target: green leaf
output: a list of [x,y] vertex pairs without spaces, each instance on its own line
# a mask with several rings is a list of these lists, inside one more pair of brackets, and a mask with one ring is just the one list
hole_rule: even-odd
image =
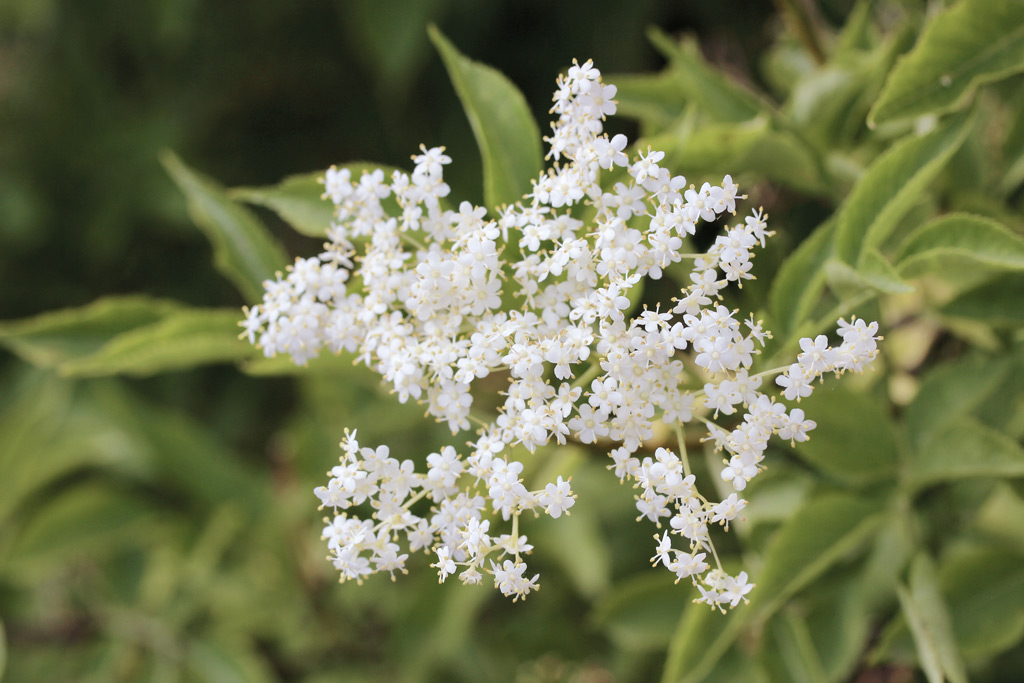
[[740,123],[714,123],[699,127],[686,137],[674,132],[639,141],[642,147],[650,146],[666,153],[665,166],[671,168],[686,169],[686,176],[705,175],[720,175],[742,172],[769,178],[784,185],[812,194],[826,194],[827,188],[822,184],[820,169],[812,151],[791,132],[775,129],[767,117],[759,117]]
[[[300,234],[323,239],[334,217],[335,207],[329,198],[324,198],[323,171],[310,173],[288,176],[276,185],[263,187],[240,187],[229,189],[229,195],[233,198],[270,209]],[[350,162],[336,166],[351,170],[353,182],[358,182],[362,174],[381,169],[387,181],[395,171],[401,170],[395,167],[369,162]],[[401,211],[392,198],[385,198],[381,203],[393,215]]]
[[604,80],[616,86],[616,116],[637,119],[643,126],[642,134],[648,135],[662,131],[678,118],[686,103],[686,97],[674,69],[670,68],[655,74],[619,74],[605,75]]
[[308,236],[322,238],[326,233],[334,214],[334,206],[330,200],[322,198],[324,187],[322,180],[325,173],[319,172],[288,176],[276,185],[263,187],[240,187],[229,189],[229,196],[242,201],[271,209],[298,232]]
[[975,354],[957,360],[938,365],[923,378],[916,397],[906,410],[904,422],[912,445],[918,446],[956,418],[969,414],[997,389],[1010,369],[1009,359]]
[[662,650],[668,646],[674,628],[692,601],[691,588],[674,583],[673,577],[668,571],[647,571],[640,575],[618,581],[598,601],[591,616],[592,621],[601,629],[620,647],[635,651]]
[[603,535],[594,509],[578,502],[568,514],[557,520],[539,521],[530,537],[536,535],[539,541],[558,562],[565,573],[572,579],[574,587],[585,597],[591,598],[604,592],[610,583],[611,565],[610,549]]
[[953,627],[960,650],[966,657],[983,658],[994,656],[1018,645],[1024,637],[1024,566],[1018,553],[997,546],[976,548],[944,559],[939,569],[940,583],[952,616]]
[[1024,476],[1024,447],[998,430],[992,429],[969,417],[962,417],[948,423],[914,452],[908,465],[908,478],[913,485],[921,487],[944,481],[955,481],[973,477],[1015,477]]
[[903,277],[916,277],[929,272],[940,272],[945,269],[968,268],[983,266],[1012,270],[1024,270],[1024,239],[1008,230],[998,222],[984,217],[967,214],[952,214],[937,219],[920,227],[905,240],[896,259],[897,269]]
[[82,556],[97,558],[99,553],[116,546],[128,543],[138,544],[148,536],[161,517],[151,502],[129,490],[118,489],[108,484],[83,483],[67,491],[54,494],[52,499],[29,518],[16,538],[7,558],[9,570],[26,577],[44,570],[48,572],[57,571],[74,558]]
[[[808,441],[797,444],[797,453],[816,468],[848,484],[860,486],[893,480],[898,464],[898,446],[894,427],[885,401],[867,394],[850,391],[838,386],[825,385],[819,388],[801,403],[801,407],[817,422],[817,428],[812,431]],[[865,429],[863,425],[871,425],[871,429]]]
[[4,672],[6,670],[7,658],[7,639],[3,620],[0,618],[0,681],[2,681]]
[[826,281],[824,267],[833,250],[834,220],[830,219],[818,227],[808,238],[801,242],[781,266],[772,284],[769,296],[770,309],[776,324],[775,333],[785,338],[810,316],[822,293]]
[[48,312],[27,319],[0,322],[0,343],[31,364],[43,367],[52,367],[71,359],[94,353],[116,335],[157,322],[169,314],[179,310],[183,307],[177,302],[138,296],[104,298],[79,308],[71,308]]
[[708,609],[687,610],[671,643],[663,681],[701,681],[708,675],[751,620],[764,621],[771,617],[793,596],[838,562],[847,557],[866,541],[881,523],[884,515],[872,501],[843,494],[827,494],[814,499],[794,514],[792,518],[778,530],[765,551],[763,565],[748,606],[735,609],[725,618],[713,613],[709,616],[700,615]]
[[908,589],[900,585],[897,590],[901,606],[909,624],[917,649],[919,661],[930,683],[967,683],[966,669],[959,655],[949,612],[940,592],[934,566],[929,557],[922,553],[912,562]]
[[661,683],[692,682],[703,681],[714,670],[715,666],[740,634],[750,615],[747,607],[722,615],[705,605],[693,603],[685,610],[671,639]]
[[881,246],[900,220],[911,208],[960,145],[970,127],[971,118],[966,115],[955,115],[933,132],[922,136],[905,139],[875,160],[856,184],[839,211],[836,232],[836,254],[848,264],[858,265],[866,248]]
[[194,309],[174,311],[158,322],[119,334],[92,354],[67,361],[58,366],[59,373],[69,377],[92,377],[125,374],[135,376],[149,376],[157,373],[188,368],[203,364],[233,361],[258,355],[258,351],[245,341],[238,339],[240,311],[233,309]]
[[701,55],[697,41],[690,36],[677,41],[654,27],[648,33],[649,40],[672,64],[679,84],[688,99],[694,101],[715,120],[721,122],[743,122],[770,111],[771,107],[766,100],[734,79],[707,63]]
[[98,393],[96,403],[103,411],[134,443],[147,467],[146,475],[159,483],[163,490],[176,490],[184,493],[186,502],[214,507],[229,499],[243,505],[253,518],[264,510],[268,499],[267,481],[223,444],[221,439],[195,420],[166,409],[153,407],[138,399],[116,391]]
[[764,561],[749,608],[763,619],[773,614],[793,595],[801,590],[837,562],[848,556],[866,541],[882,522],[883,514],[875,501],[843,494],[827,494],[814,499],[794,514],[793,518],[780,528],[765,551]]
[[488,209],[518,201],[531,190],[531,181],[537,178],[543,167],[540,131],[521,92],[503,75],[493,68],[466,58],[454,46],[434,25],[428,27],[429,36],[441,56],[470,123],[481,152],[484,170],[484,199]]
[[974,520],[974,528],[982,535],[992,539],[1009,549],[1015,549],[1019,554],[1024,554],[1024,501],[1009,482],[1000,482],[993,489],[992,493],[978,510]]
[[771,621],[771,632],[782,661],[786,668],[787,680],[802,683],[823,683],[828,680],[820,657],[811,638],[811,634],[806,621],[787,609]]
[[254,215],[248,210],[231,199],[220,185],[192,170],[170,151],[161,154],[161,161],[168,173],[186,197],[190,215],[198,227],[202,230],[213,247],[215,264],[219,271],[232,282],[248,303],[255,303],[262,298],[264,281],[273,278],[276,271],[287,264],[287,254]]
[[268,683],[276,678],[271,672],[268,666],[256,652],[248,647],[237,645],[227,646],[210,640],[194,640],[188,645],[185,663],[189,679],[209,683]]
[[962,0],[935,16],[925,28],[913,50],[897,64],[869,115],[871,124],[930,113],[940,113],[963,108],[978,85],[1001,79],[1024,70],[1024,5],[1017,0]]
[[984,284],[969,290],[942,306],[940,310],[943,314],[983,321],[991,325],[1015,328],[1024,324],[1024,308],[1021,304],[1024,299],[1024,277],[1015,273],[994,279]]
[[844,300],[849,300],[864,292],[870,291],[889,294],[912,292],[914,288],[903,281],[886,259],[877,249],[872,248],[865,251],[860,266],[856,269],[837,259],[830,259],[825,266],[825,275],[830,288]]

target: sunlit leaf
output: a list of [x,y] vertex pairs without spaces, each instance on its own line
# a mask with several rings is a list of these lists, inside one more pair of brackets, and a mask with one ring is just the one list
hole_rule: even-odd
[[794,330],[809,317],[820,297],[825,285],[825,274],[824,267],[833,250],[834,221],[830,220],[817,228],[808,238],[801,242],[783,263],[773,281],[769,296],[770,308],[776,323],[775,333],[783,336]]
[[686,177],[698,180],[705,176],[717,183],[725,173],[747,173],[769,178],[779,183],[812,194],[826,194],[827,190],[822,184],[821,171],[813,152],[791,132],[776,129],[765,116],[739,123],[713,123],[696,128],[690,135],[682,136],[676,133],[668,133],[639,141],[642,148],[647,146],[666,152],[664,166],[685,172]]
[[871,247],[880,247],[901,219],[913,206],[927,186],[931,183],[959,147],[970,127],[971,118],[964,114],[951,117],[936,130],[919,137],[910,137],[900,142],[875,160],[857,183],[839,210],[835,241],[837,255],[848,264],[857,265],[864,252]]
[[484,170],[484,201],[489,208],[516,202],[531,190],[531,181],[537,178],[542,168],[541,133],[521,92],[501,73],[489,66],[473,61],[462,55],[448,39],[434,26],[430,26],[427,32],[441,56],[470,123],[481,152]]
[[891,74],[869,117],[873,124],[892,119],[944,112],[963,107],[978,85],[1024,71],[1024,4],[1014,0],[962,0],[936,15],[925,28],[913,50],[901,60]]
[[231,199],[220,185],[192,170],[171,152],[165,152],[160,159],[168,173],[186,197],[190,215],[198,227],[202,230],[213,247],[215,264],[220,272],[231,281],[248,302],[259,302],[263,293],[262,281],[273,278],[276,271],[288,265],[287,255],[270,233],[249,210]]
[[966,214],[953,214],[942,217],[920,227],[903,242],[896,260],[898,272],[905,277],[915,277],[925,273],[941,271],[946,268],[972,268],[982,266],[1011,270],[1024,270],[1024,239],[1008,230],[999,223],[985,217]]

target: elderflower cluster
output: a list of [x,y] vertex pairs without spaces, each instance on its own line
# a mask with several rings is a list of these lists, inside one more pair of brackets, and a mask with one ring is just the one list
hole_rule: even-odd
[[[417,472],[414,461],[391,458],[387,447],[364,448],[347,432],[341,462],[315,494],[334,513],[323,533],[341,578],[359,581],[375,572],[405,572],[410,552],[432,551],[441,581],[455,573],[463,583],[481,583],[487,574],[497,589],[516,600],[539,587],[523,558],[532,548],[518,529],[521,514],[567,515],[577,498],[563,477],[530,491],[511,447],[537,448],[572,441],[608,451],[615,476],[635,486],[638,516],[668,527],[658,539],[653,562],[697,586],[701,601],[718,608],[737,605],[752,588],[744,571],[733,577],[720,567],[709,529],[737,520],[747,503],[739,495],[760,471],[770,437],[802,442],[816,424],[761,389],[763,379],[774,376],[787,401],[806,397],[818,376],[865,368],[876,355],[877,323],[839,321],[842,346],[831,348],[825,336],[804,340],[794,365],[750,374],[769,333],[751,317],[744,320],[720,303],[723,288],[750,278],[754,250],[772,235],[760,209],[729,226],[739,194],[731,177],[698,188],[661,165],[665,153],[649,149],[629,158],[624,135],[605,135],[602,122],[615,111],[615,86],[604,84],[590,61],[575,65],[557,81],[548,156],[553,165],[533,181],[533,193],[493,214],[464,201],[456,210],[446,205],[445,149],[421,147],[412,173],[375,171],[354,179],[348,169],[327,170],[324,195],[337,206],[323,254],[297,262],[267,286],[263,303],[246,311],[245,334],[269,356],[285,353],[302,365],[324,350],[349,353],[381,375],[403,403],[413,398],[457,434],[479,425],[463,453],[450,445],[426,457],[426,472]],[[705,498],[689,468],[684,432],[697,423],[725,456],[721,477],[735,491],[720,501]],[[667,275],[684,285],[670,306],[634,311],[638,282]],[[492,420],[472,414],[474,382],[496,373],[507,380],[503,403]],[[700,224],[724,223],[711,248],[697,254],[683,251]],[[657,421],[676,432],[677,450],[659,447],[649,456]],[[601,175],[617,180],[607,192],[600,183]]]

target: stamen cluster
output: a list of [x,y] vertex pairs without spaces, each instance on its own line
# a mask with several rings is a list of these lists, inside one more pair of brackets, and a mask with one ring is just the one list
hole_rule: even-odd
[[[347,168],[327,170],[324,195],[337,207],[323,254],[297,262],[267,285],[263,303],[246,311],[245,332],[269,357],[285,352],[301,365],[324,350],[349,353],[381,375],[403,403],[414,398],[455,434],[479,427],[463,453],[450,445],[426,457],[426,473],[416,472],[414,461],[391,458],[387,447],[365,448],[347,431],[341,461],[315,494],[334,513],[323,533],[341,578],[360,581],[374,572],[404,572],[409,552],[432,550],[441,581],[455,572],[464,583],[480,583],[486,573],[501,592],[518,600],[539,587],[522,557],[532,549],[518,527],[525,511],[559,517],[574,505],[576,496],[563,478],[532,491],[522,481],[523,463],[511,457],[513,445],[529,450],[572,441],[608,450],[616,477],[634,484],[639,518],[670,527],[658,539],[653,562],[696,585],[702,601],[719,608],[737,605],[752,588],[744,571],[733,577],[720,567],[709,529],[738,519],[747,502],[738,495],[759,472],[770,437],[803,442],[816,423],[760,390],[763,378],[775,375],[787,401],[809,396],[815,379],[828,372],[861,371],[876,356],[877,323],[839,321],[840,347],[830,348],[826,336],[801,341],[802,352],[792,366],[749,374],[769,334],[752,316],[744,320],[720,303],[722,289],[750,278],[754,252],[771,234],[762,210],[722,229],[710,249],[696,254],[682,251],[699,226],[735,214],[738,187],[727,174],[720,185],[695,187],[660,165],[665,153],[649,149],[630,159],[625,136],[603,133],[604,118],[615,113],[615,91],[588,60],[557,79],[548,157],[552,162],[523,201],[489,213],[464,201],[457,210],[447,207],[443,167],[452,161],[441,148],[421,148],[412,173],[375,171],[354,179]],[[709,500],[698,489],[687,459],[684,429],[700,421],[716,447],[727,454],[721,476],[735,490],[722,501]],[[668,269],[687,283],[670,307],[633,311],[638,282],[661,279]],[[482,419],[472,413],[474,382],[496,374],[508,380],[496,418]],[[678,453],[660,446],[651,457],[640,452],[654,438],[657,421],[669,426],[678,436]],[[615,181],[607,192],[600,183],[602,175]]]

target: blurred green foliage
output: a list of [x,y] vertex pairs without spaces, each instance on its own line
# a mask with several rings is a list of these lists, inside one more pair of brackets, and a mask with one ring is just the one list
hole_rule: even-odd
[[[0,364],[0,669],[9,681],[552,680],[868,681],[881,676],[1010,681],[1024,668],[1024,351],[1020,302],[1024,293],[1024,15],[1010,0],[738,3],[518,3],[404,0],[384,17],[380,2],[233,3],[11,0],[0,7],[0,240],[0,341],[10,352]],[[776,336],[768,355],[786,356],[800,336],[816,334],[844,313],[879,318],[887,341],[877,369],[855,387],[817,392],[805,408],[820,426],[797,452],[773,451],[770,469],[752,485],[750,508],[725,553],[751,567],[758,597],[724,617],[691,602],[690,590],[647,568],[651,529],[636,524],[631,492],[605,473],[602,459],[582,447],[559,449],[527,475],[572,474],[580,499],[570,518],[537,521],[530,533],[544,590],[516,606],[484,590],[437,584],[426,559],[407,576],[338,588],[321,542],[312,488],[335,461],[342,427],[359,426],[361,440],[420,458],[448,440],[414,405],[399,406],[372,375],[344,358],[320,358],[306,370],[265,358],[235,337],[239,306],[259,297],[259,282],[293,255],[312,251],[321,210],[309,172],[349,160],[403,166],[420,143],[448,145],[455,199],[502,197],[512,179],[495,177],[500,147],[478,150],[461,104],[472,108],[472,81],[453,87],[425,27],[437,23],[453,49],[499,69],[522,89],[530,115],[545,130],[552,78],[574,58],[593,58],[618,90],[623,129],[667,153],[674,170],[694,179],[729,172],[771,213],[777,241],[757,262],[758,282],[742,289],[743,306],[763,312]]]

